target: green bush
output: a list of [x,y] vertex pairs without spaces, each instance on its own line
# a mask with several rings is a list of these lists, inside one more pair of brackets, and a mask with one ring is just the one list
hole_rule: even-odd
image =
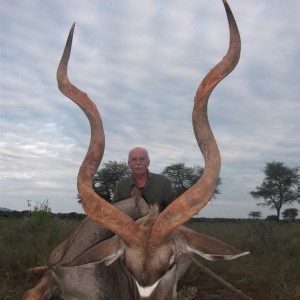
[[37,201],[36,200],[35,205],[32,206],[31,202],[29,199],[27,202],[29,208],[31,212],[31,215],[29,223],[30,228],[32,232],[37,234],[44,230],[49,223],[50,219],[50,217],[51,209],[47,200],[41,202]]

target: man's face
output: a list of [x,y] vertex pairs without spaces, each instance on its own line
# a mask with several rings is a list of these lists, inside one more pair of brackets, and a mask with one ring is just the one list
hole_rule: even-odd
[[142,175],[147,173],[150,162],[149,158],[146,152],[142,149],[135,149],[130,152],[128,161],[128,165],[134,175]]

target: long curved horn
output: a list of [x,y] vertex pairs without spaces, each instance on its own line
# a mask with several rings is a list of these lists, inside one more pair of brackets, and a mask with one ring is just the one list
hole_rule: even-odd
[[241,43],[238,28],[231,10],[226,0],[223,0],[228,20],[230,35],[230,40],[228,52],[221,62],[216,65],[206,76],[201,83],[196,93],[194,101],[194,107],[192,117],[194,131],[196,139],[205,161],[205,166],[203,174],[196,184],[184,193],[166,208],[158,217],[153,227],[152,236],[153,241],[159,242],[167,236],[177,227],[190,219],[204,207],[213,195],[220,170],[221,164],[220,154],[213,134],[210,127],[207,115],[207,105],[210,95],[217,84],[231,72],[232,72],[238,63],[240,55]]
[[67,72],[69,58],[70,58],[75,22],[70,31],[68,38],[57,72],[57,77],[58,87],[60,91],[78,105],[86,115],[90,123],[91,131],[91,137],[88,150],[80,168],[77,179],[77,183],[78,191],[82,201],[83,208],[88,215],[94,220],[120,236],[127,244],[133,243],[139,240],[142,233],[137,224],[132,219],[99,196],[94,191],[92,185],[92,180],[100,164],[104,151],[105,139],[101,117],[96,106],[89,98],[86,94],[70,83]]

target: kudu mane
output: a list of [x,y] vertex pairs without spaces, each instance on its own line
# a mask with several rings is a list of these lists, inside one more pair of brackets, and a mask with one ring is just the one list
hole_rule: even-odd
[[[199,180],[160,213],[157,205],[149,208],[136,189],[132,198],[112,205],[93,191],[92,181],[103,157],[105,140],[101,117],[95,104],[89,99],[88,95],[80,90],[69,81],[67,72],[75,24],[72,26],[57,72],[57,78],[59,90],[78,105],[86,115],[91,127],[91,137],[89,147],[78,174],[77,186],[83,207],[88,216],[71,236],[55,248],[50,256],[48,269],[35,287],[25,292],[21,300],[44,300],[56,293],[65,293],[75,300],[129,300],[134,299],[171,300],[176,299],[177,294],[176,290],[177,282],[187,269],[192,261],[199,265],[192,256],[196,254],[210,260],[232,260],[248,254],[207,235],[193,231],[182,226],[204,207],[213,195],[220,171],[221,161],[219,150],[208,121],[207,110],[208,100],[215,86],[235,68],[239,61],[241,44],[238,28],[230,8],[226,0],[222,0],[227,14],[230,36],[229,48],[223,59],[205,77],[198,88],[194,100],[192,120],[195,137],[205,161],[204,173]],[[241,293],[242,297],[249,299]],[[240,292],[232,288],[236,293]]]

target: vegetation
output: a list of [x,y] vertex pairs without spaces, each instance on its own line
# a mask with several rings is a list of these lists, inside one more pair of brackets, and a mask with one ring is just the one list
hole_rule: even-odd
[[253,211],[249,213],[248,216],[253,219],[260,219],[261,217],[262,216],[260,211]]
[[51,209],[47,200],[40,202],[39,201],[35,202],[35,205],[32,205],[32,201],[28,200],[27,203],[31,213],[31,217],[29,218],[29,222],[30,230],[34,233],[39,233],[43,231],[49,223],[50,219],[50,215]]
[[[170,166],[165,167],[161,174],[164,175],[169,178],[174,189],[177,197],[179,196],[189,188],[195,184],[199,179],[202,176],[204,168],[197,166],[189,167],[191,166],[186,166],[185,163],[179,162],[180,163],[175,163],[170,165]],[[217,184],[214,194],[220,194],[220,192],[218,188],[221,183],[221,178],[219,178]]]
[[289,208],[282,212],[282,215],[285,220],[291,221],[295,221],[297,216],[298,216],[298,209],[294,208]]
[[103,167],[99,170],[97,172],[93,180],[93,185],[95,192],[106,200],[109,201],[112,199],[115,188],[118,181],[126,177],[131,175],[131,171],[125,161],[109,161],[106,163],[104,163]]
[[287,167],[284,163],[275,161],[270,163],[266,163],[265,170],[264,168],[265,178],[260,186],[257,186],[255,191],[251,191],[250,194],[257,200],[261,199],[264,200],[257,205],[268,206],[272,209],[275,209],[276,211],[277,220],[279,220],[282,207],[287,204],[291,204],[295,201],[300,201],[300,181],[299,168],[291,168]]
[[[23,214],[16,214],[22,217],[16,217],[14,212],[10,213],[0,214],[0,299],[7,300],[12,300],[19,299],[23,291],[33,286],[38,280],[41,274],[32,274],[27,272],[28,268],[34,266],[40,266],[47,265],[48,257],[57,244],[69,236],[72,231],[77,227],[80,221],[76,219],[56,218],[47,216],[41,223],[35,221],[35,216],[30,214],[28,211]],[[47,226],[42,225],[47,223]]]
[[[282,216],[287,221],[278,221],[282,206],[299,200],[299,168],[292,169],[279,162],[267,163],[264,171],[266,176],[261,186],[257,187],[251,194],[255,199],[264,199],[259,205],[269,206],[277,211],[275,216],[268,216],[266,220],[260,220],[262,214],[258,211],[249,212],[249,220],[211,219],[193,219],[185,225],[195,230],[213,236],[242,250],[251,251],[251,255],[232,261],[223,261],[211,262],[200,259],[206,266],[246,294],[257,300],[283,300],[287,299],[292,300],[300,299],[300,288],[298,280],[300,276],[300,221],[296,219],[299,210],[291,208],[282,212]],[[34,202],[28,201],[29,210],[22,212],[0,212],[0,299],[7,300],[19,299],[24,291],[34,286],[39,280],[42,274],[28,272],[29,267],[47,265],[48,257],[53,249],[76,229],[85,215],[73,213],[65,214],[53,214],[46,200],[42,202]],[[179,300],[196,299],[239,299],[239,297],[219,284],[208,275],[193,265],[179,283]],[[109,201],[111,198],[117,181],[131,173],[125,162],[109,161],[96,175],[93,183],[95,191]],[[204,171],[199,167],[188,167],[183,163],[177,163],[166,167],[162,173],[170,179],[178,195],[194,184]],[[220,193],[218,189],[214,193]]]
[[[269,300],[273,299],[282,300],[288,299],[293,300],[299,299],[300,289],[298,278],[300,278],[300,222],[271,222],[263,220],[196,219],[187,223],[190,228],[216,237],[242,250],[252,251],[250,255],[234,261],[223,261],[211,262],[200,259],[203,263],[219,275],[249,296],[257,300]],[[53,248],[70,234],[79,225],[80,221],[76,219],[58,218],[51,214],[46,226],[41,230],[33,229],[30,216],[15,217],[4,213],[0,219],[0,299],[9,300],[19,299],[22,293],[36,284],[42,274],[32,274],[27,272],[29,267],[41,265],[46,265],[49,256]],[[180,299],[240,299],[231,292],[227,290],[209,276],[193,265],[189,269],[187,273],[179,283]]]

